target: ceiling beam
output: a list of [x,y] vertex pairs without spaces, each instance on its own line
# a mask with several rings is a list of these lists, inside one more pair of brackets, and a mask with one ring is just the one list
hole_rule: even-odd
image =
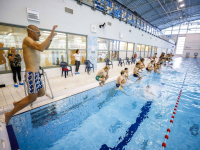
[[[158,18],[157,18],[153,20],[149,21],[149,22],[153,24],[153,22],[154,22],[161,19],[160,17]],[[199,9],[198,10],[191,14],[189,14],[189,16],[193,15],[197,13],[198,13]],[[168,16],[166,16],[161,17],[164,18]],[[175,18],[181,20],[182,18],[181,19],[177,18]],[[173,14],[175,14],[174,12]],[[155,23],[155,25],[156,25],[156,24]]]
[[[152,3],[157,2],[157,0],[153,0],[153,1],[148,2],[144,4],[142,4],[138,6],[137,7],[138,8],[145,5]],[[134,9],[135,7],[134,5],[134,7],[130,7],[129,9]]]
[[[156,6],[153,10],[150,10],[140,15],[143,16],[152,12],[156,10],[157,9],[161,8],[160,4],[157,8]],[[164,6],[172,2],[175,2],[173,1],[168,1],[170,2],[162,3],[163,7]],[[156,0],[156,1],[157,1],[158,0]],[[137,6],[137,8],[138,8],[138,7]]]
[[[188,19],[194,17],[199,17],[200,15],[200,13],[196,14],[194,14],[189,16],[186,18],[184,19]],[[173,26],[180,24],[184,22],[186,21],[184,20],[180,22],[177,21],[179,21],[182,19],[179,19],[175,22],[172,23],[174,23]],[[156,25],[159,26],[163,25],[163,23],[162,23],[158,24]],[[196,20],[197,20],[197,18],[193,19]],[[179,23],[175,23],[177,22],[178,22]],[[169,25],[168,27],[170,27]]]
[[[191,6],[180,9],[171,11],[168,12],[155,15],[152,16],[148,18],[143,18],[146,20],[153,17],[162,15],[166,15],[166,14],[180,11],[186,9],[198,6],[200,6],[200,4],[192,6]],[[150,20],[149,22],[151,22]]]
[[131,0],[128,4],[124,5],[128,8],[129,5],[138,0]]

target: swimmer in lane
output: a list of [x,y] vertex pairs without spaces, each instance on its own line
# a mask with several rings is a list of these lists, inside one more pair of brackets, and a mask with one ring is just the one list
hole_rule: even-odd
[[150,90],[151,86],[149,84],[146,88],[146,92],[149,94],[153,95],[154,97],[154,95]]
[[100,81],[99,84],[102,88],[104,84],[105,85],[106,85],[105,82],[108,78],[109,76],[108,77],[109,66],[107,66],[105,67],[98,72],[95,78],[97,81]]
[[5,122],[7,125],[9,121],[13,115],[27,106],[35,101],[39,97],[44,96],[45,93],[39,71],[40,61],[40,53],[48,49],[54,36],[56,35],[55,30],[57,27],[57,25],[53,26],[53,28],[50,34],[45,41],[40,44],[35,41],[39,41],[39,37],[41,36],[39,28],[33,25],[28,25],[27,30],[28,36],[24,38],[22,46],[23,50],[23,55],[26,68],[25,77],[26,85],[27,83],[28,96],[17,102],[13,102],[14,108],[13,110],[4,114],[5,116]]
[[116,87],[120,89],[121,91],[122,89],[125,85],[126,80],[125,79],[125,71],[121,71],[121,75],[117,78],[116,83]]
[[154,60],[152,60],[147,66],[146,71],[147,69],[147,73],[149,72],[152,73],[150,72],[154,69],[153,64],[154,66]]
[[140,58],[142,59],[136,63],[139,63],[140,64],[139,69],[140,70],[144,71],[141,69],[145,68],[144,62],[144,58]]
[[130,80],[128,76],[130,75],[128,75],[129,71],[128,73],[128,68],[125,68],[124,72],[125,70],[125,79],[128,80],[126,79]]
[[154,67],[154,72],[159,74],[162,73],[157,70],[160,68],[160,63],[156,64],[155,62]]
[[140,78],[136,80],[136,81],[140,80],[139,81],[143,78],[138,74],[140,68],[140,64],[138,63],[137,62],[135,68],[134,66],[133,76],[138,78]]

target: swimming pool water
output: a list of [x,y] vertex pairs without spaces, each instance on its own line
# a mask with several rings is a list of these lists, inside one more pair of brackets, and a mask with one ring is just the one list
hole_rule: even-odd
[[[147,74],[144,70],[143,77],[140,83],[135,82],[135,78],[130,76],[131,82],[124,88],[124,92],[115,89],[115,82],[108,83],[106,87],[98,87],[75,95],[59,101],[55,102],[16,116],[12,118],[10,122],[13,126],[21,150],[90,150],[123,149],[128,150],[151,149],[162,149],[162,143],[167,132],[174,107],[180,90],[184,80],[183,90],[182,94],[168,140],[166,149],[180,150],[187,149],[194,150],[199,149],[200,145],[199,129],[200,123],[200,65],[200,59],[184,58],[178,58],[174,60],[173,69],[169,68],[163,67],[160,75],[155,73]],[[146,92],[146,85],[151,85],[150,91],[153,95]]]

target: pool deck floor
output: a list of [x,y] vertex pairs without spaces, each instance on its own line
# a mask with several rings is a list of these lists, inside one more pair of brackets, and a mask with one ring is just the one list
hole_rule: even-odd
[[[62,77],[57,77],[49,78],[49,81],[53,92],[54,98],[52,99],[46,96],[40,97],[34,102],[32,106],[29,105],[17,113],[17,114],[34,109],[41,106],[45,105],[76,94],[90,89],[99,86],[99,84],[95,79],[96,74],[100,70],[96,70],[89,75],[87,73],[83,72],[77,75],[72,76],[70,75],[65,78],[64,76]],[[20,87],[16,88],[12,85],[10,85],[3,88],[0,88],[0,121],[4,123],[4,113],[13,109],[13,104],[11,104],[15,101],[18,101],[25,97],[24,86],[20,85],[18,86]],[[132,65],[119,66],[115,66],[109,70],[109,78],[106,82],[111,82],[116,80],[116,78],[120,75],[120,71],[124,69],[126,66],[129,70],[129,75],[133,73],[133,69],[135,65],[136,64],[132,64]],[[145,66],[147,66],[147,64],[151,61],[146,59],[145,62]],[[47,92],[50,96],[50,91],[47,85]]]

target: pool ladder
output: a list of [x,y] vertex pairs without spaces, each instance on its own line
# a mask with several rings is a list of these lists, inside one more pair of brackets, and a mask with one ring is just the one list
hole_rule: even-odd
[[[53,99],[54,97],[50,84],[50,83],[47,76],[46,72],[44,72],[44,71],[40,66],[40,76],[42,77],[43,75],[44,81],[45,95],[50,98]],[[27,86],[25,82],[25,80],[23,80],[24,86],[25,94],[27,97]],[[47,93],[47,87],[46,89],[47,86],[46,81],[47,81],[51,94],[51,95]],[[31,105],[32,107],[32,104]]]

